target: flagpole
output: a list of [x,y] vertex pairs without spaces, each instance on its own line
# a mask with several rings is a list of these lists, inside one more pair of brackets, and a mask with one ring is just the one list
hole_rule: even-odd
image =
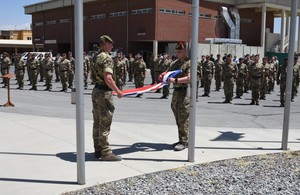
[[188,157],[188,161],[190,162],[194,162],[195,160],[195,132],[196,110],[196,98],[197,76],[197,62],[198,46],[199,16],[199,0],[193,0],[192,5],[192,26],[191,57],[191,72],[190,70],[191,75],[190,90],[191,94],[190,97],[190,103],[189,124],[189,140]]

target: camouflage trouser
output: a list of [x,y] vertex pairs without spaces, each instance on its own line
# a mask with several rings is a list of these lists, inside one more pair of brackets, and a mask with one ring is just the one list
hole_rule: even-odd
[[52,84],[51,81],[52,83],[53,74],[51,70],[47,70],[45,76],[46,83],[47,89],[52,89]]
[[297,95],[298,91],[298,86],[297,85],[299,82],[298,78],[294,78],[292,84],[292,98],[293,100],[296,95]]
[[55,66],[55,71],[56,81],[59,81],[60,79],[59,70],[59,66]]
[[32,87],[36,87],[38,77],[38,73],[37,69],[31,69],[30,72],[30,80]]
[[224,89],[225,101],[232,101],[233,96],[234,82],[233,78],[225,78],[224,83],[224,87],[223,87]]
[[120,77],[116,77],[115,83],[116,81],[116,85],[121,91],[123,88],[123,79]]
[[206,76],[204,78],[204,93],[208,95],[210,94],[211,83],[212,79],[212,75],[210,74],[206,74]]
[[236,81],[236,95],[237,97],[241,97],[243,95],[244,89],[244,82],[245,78],[241,77],[238,77]]
[[284,104],[285,102],[285,96],[286,84],[285,80],[286,79],[280,81],[280,100],[281,104]]
[[88,72],[86,71],[84,71],[84,87],[87,87],[88,85]]
[[[9,70],[5,68],[6,69],[2,68],[1,72],[2,76],[3,76],[9,73]],[[8,79],[7,78],[3,78],[3,82],[6,87],[8,83]]]
[[73,87],[74,73],[74,71],[70,71],[68,75],[68,83],[70,88]]
[[60,71],[60,75],[62,86],[62,90],[67,90],[67,83],[68,75],[67,71]]
[[222,75],[221,73],[215,73],[215,80],[216,90],[219,91],[221,87]]
[[135,74],[135,87],[138,88],[145,86],[144,85],[144,78],[139,76],[136,76]]
[[110,133],[110,130],[113,116],[115,108],[114,106],[113,99],[113,95],[111,91],[102,90],[95,88],[94,88],[92,93],[93,115],[93,135],[94,147],[95,151],[101,151],[101,154],[104,155],[110,154],[112,152],[109,146],[108,137]]
[[261,79],[251,79],[250,82],[252,94],[252,101],[259,102],[259,98],[260,94],[259,94],[261,86]]
[[180,90],[174,90],[171,104],[171,108],[175,117],[176,122],[178,129],[178,134],[180,143],[181,142],[187,143],[188,141],[188,134],[189,118],[189,114],[190,100],[186,95],[187,91],[186,89]]
[[169,89],[169,85],[165,85],[164,87],[163,85],[163,92],[162,92],[164,96],[169,96],[170,91],[169,93],[170,90]]
[[24,71],[22,70],[17,70],[17,72],[16,76],[19,87],[23,87],[24,85]]
[[267,94],[269,80],[267,76],[266,78],[264,78],[261,84],[260,92],[260,96],[261,98],[265,98],[266,92]]
[[271,75],[269,79],[268,85],[268,89],[267,92],[270,93],[272,91],[274,91],[275,79],[274,75]]

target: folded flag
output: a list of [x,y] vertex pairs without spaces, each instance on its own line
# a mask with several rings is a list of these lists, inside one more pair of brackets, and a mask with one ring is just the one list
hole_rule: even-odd
[[[152,91],[159,89],[168,84],[167,82],[169,78],[173,78],[182,72],[182,70],[180,69],[178,70],[172,71],[166,72],[166,73],[163,77],[163,81],[157,84],[149,85],[145,86],[140,88],[128,89],[122,91],[124,95],[124,96],[133,95],[142,94],[147,92]],[[116,92],[113,92],[114,95],[116,95]]]

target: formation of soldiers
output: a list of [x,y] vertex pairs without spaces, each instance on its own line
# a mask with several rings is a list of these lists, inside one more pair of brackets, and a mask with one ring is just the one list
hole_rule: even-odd
[[[263,57],[261,64],[259,55],[250,55],[248,54],[241,58],[234,57],[230,54],[222,56],[218,54],[215,59],[213,55],[203,55],[198,63],[197,72],[198,77],[197,86],[197,100],[198,98],[198,88],[204,87],[204,93],[202,96],[210,97],[212,80],[215,79],[215,91],[220,91],[223,83],[225,99],[224,103],[230,103],[235,98],[240,98],[251,89],[252,96],[251,105],[259,105],[259,100],[266,100],[266,95],[272,93],[276,82],[280,87],[280,106],[284,106],[285,102],[284,98],[286,85],[287,69],[287,59],[280,65],[276,56],[269,58]],[[63,88],[59,91],[65,92],[69,89],[73,88],[75,69],[75,60],[71,52],[60,54],[59,52],[54,60],[47,53],[43,59],[42,55],[36,57],[30,52],[26,61],[21,58],[21,54],[17,54],[14,60],[11,60],[8,53],[4,52],[1,61],[1,75],[9,74],[10,65],[14,65],[18,87],[21,91],[24,87],[24,77],[27,68],[28,80],[31,86],[30,90],[37,90],[38,76],[40,82],[44,82],[45,90],[52,91],[52,84],[53,76],[55,76],[55,82],[61,82]],[[142,54],[138,53],[134,56],[130,53],[127,58],[120,50],[113,59],[116,85],[122,90],[126,84],[126,79],[128,76],[128,82],[134,82],[136,88],[143,87],[146,74],[146,64],[143,58]],[[152,84],[158,83],[157,77],[165,71],[176,58],[175,55],[171,57],[166,54],[159,54],[157,57],[153,55],[149,61]],[[300,73],[300,62],[295,55],[293,70],[292,101],[297,94],[299,89]],[[92,60],[83,52],[84,86],[87,90],[90,73],[91,63],[96,60],[97,52]],[[162,92],[159,88],[155,93],[162,93],[161,99],[169,98],[170,90],[168,85],[163,87]],[[3,79],[3,87],[7,87],[7,80]],[[236,96],[233,98],[234,88]],[[137,95],[138,98],[143,95]]]
[[[216,59],[211,55],[202,56],[198,64],[198,79],[202,82],[200,87],[204,87],[204,94],[201,96],[210,96],[211,84],[212,79],[215,78],[215,87],[216,91],[220,90],[222,82],[225,96],[225,101],[222,103],[229,103],[233,100],[234,88],[235,84],[236,94],[235,98],[241,98],[243,93],[247,93],[251,89],[252,97],[250,105],[259,105],[259,100],[266,100],[266,94],[271,94],[274,90],[275,82],[280,86],[280,106],[284,106],[285,103],[284,96],[286,86],[287,68],[288,63],[286,58],[283,64],[280,64],[276,56],[269,58],[263,57],[261,64],[259,55],[246,55],[242,58],[237,59],[235,55],[234,59],[231,54],[224,54],[223,59],[219,53]],[[298,92],[300,77],[300,62],[297,55],[294,59],[293,74],[292,95],[291,100],[293,101]],[[198,97],[198,90],[197,92],[197,99]]]

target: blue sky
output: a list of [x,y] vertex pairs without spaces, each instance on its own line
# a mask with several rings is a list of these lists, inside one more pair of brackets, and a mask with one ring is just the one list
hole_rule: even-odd
[[[9,3],[3,3],[0,8],[0,18],[2,18],[0,21],[0,30],[8,30],[21,29],[28,28],[30,27],[31,19],[31,15],[25,15],[24,12],[24,8],[23,6],[32,4],[45,1],[46,0],[9,0]],[[280,33],[280,19],[276,19],[275,21],[274,30],[275,33]]]

